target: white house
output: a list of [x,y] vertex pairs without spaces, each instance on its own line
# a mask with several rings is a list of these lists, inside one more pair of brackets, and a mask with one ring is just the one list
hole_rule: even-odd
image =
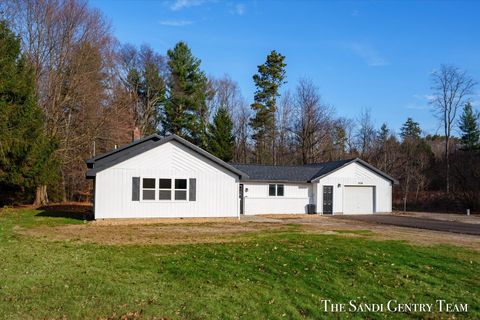
[[331,214],[369,214],[381,212],[392,212],[392,185],[398,181],[358,158],[332,162],[299,166],[275,166],[232,164],[226,163],[198,147],[175,135],[163,138],[157,135],[152,135],[136,141],[126,146],[87,160],[87,178],[94,179],[94,213],[96,219],[113,218],[184,217],[238,217],[242,214],[248,215],[261,214],[297,214],[308,213]]

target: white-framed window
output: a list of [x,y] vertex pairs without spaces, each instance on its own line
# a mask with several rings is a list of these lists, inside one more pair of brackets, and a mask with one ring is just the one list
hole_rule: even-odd
[[[132,198],[134,202],[139,200],[146,201],[196,201],[196,179],[194,178],[186,179],[188,178],[162,178],[138,177],[138,181],[136,194],[141,195],[137,199],[133,194]],[[132,188],[135,188],[134,182],[132,182]],[[194,188],[191,190],[188,188]]]
[[269,184],[269,196],[273,196],[271,197],[278,196],[284,196],[284,184]]
[[172,179],[168,179],[160,178],[159,181],[159,200],[171,200],[172,198]]
[[155,178],[143,178],[142,181],[142,200],[155,200],[156,180]]
[[175,190],[174,192],[175,196],[175,200],[187,200],[187,179],[175,179]]

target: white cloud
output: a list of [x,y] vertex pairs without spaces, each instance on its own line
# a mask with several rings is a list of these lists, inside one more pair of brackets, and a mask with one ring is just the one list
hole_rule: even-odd
[[432,102],[435,98],[435,96],[434,95],[426,94],[414,94],[413,97],[415,101],[406,105],[405,108],[409,109],[420,110],[427,110],[432,109]]
[[205,3],[207,1],[205,0],[175,0],[172,4],[171,2],[170,8],[172,11],[176,11],[191,7],[198,6],[199,6]]
[[161,20],[160,23],[161,25],[168,26],[178,27],[185,26],[193,24],[193,21],[187,20]]
[[417,100],[431,102],[434,100],[435,100],[435,95],[427,94],[414,94],[413,97]]
[[242,15],[244,14],[246,9],[244,4],[240,3],[238,3],[233,6],[232,14],[233,13],[238,15]]
[[390,64],[388,60],[381,56],[379,52],[375,48],[368,44],[357,42],[347,42],[341,44],[342,47],[349,50],[364,60],[369,66],[378,67],[382,66],[386,66]]

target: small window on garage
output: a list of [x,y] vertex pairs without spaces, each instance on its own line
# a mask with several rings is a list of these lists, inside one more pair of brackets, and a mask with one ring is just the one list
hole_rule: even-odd
[[284,185],[282,184],[277,184],[277,194],[275,195],[280,196],[284,196]]
[[274,184],[270,184],[269,187],[269,196],[275,196],[276,194],[276,185]]
[[187,200],[187,179],[175,179],[175,193],[174,191],[175,196],[175,200]]
[[170,179],[161,179],[163,178],[159,179],[159,200],[171,200],[172,194],[172,180]]
[[269,184],[269,196],[284,196],[284,185],[282,184]]
[[155,200],[156,179],[152,178],[143,178],[142,181],[142,199],[145,200]]

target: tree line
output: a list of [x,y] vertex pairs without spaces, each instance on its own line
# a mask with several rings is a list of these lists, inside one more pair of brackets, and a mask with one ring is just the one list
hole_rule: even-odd
[[[2,191],[0,202],[7,204],[34,201],[38,206],[51,201],[81,201],[89,198],[91,186],[85,179],[85,159],[132,141],[133,131],[139,131],[143,137],[152,134],[176,134],[209,151],[223,160],[231,162],[287,165],[312,163],[359,157],[400,180],[400,186],[395,189],[395,204],[407,210],[443,203],[439,209],[457,210],[466,206],[473,209],[478,208],[479,116],[470,103],[476,83],[466,72],[454,66],[444,65],[432,74],[432,107],[442,127],[442,136],[425,136],[418,123],[408,117],[398,135],[385,124],[377,125],[370,109],[363,109],[355,119],[338,116],[334,107],[324,102],[317,86],[310,78],[300,79],[291,90],[286,90],[287,74],[286,57],[273,49],[251,78],[256,88],[251,104],[244,98],[237,83],[227,75],[216,78],[207,75],[187,43],[179,42],[164,54],[156,52],[148,45],[136,46],[120,43],[113,37],[109,23],[100,11],[90,8],[84,0],[7,0],[0,4],[1,23],[0,34],[0,130],[0,184]],[[459,130],[459,139],[453,134]]]

